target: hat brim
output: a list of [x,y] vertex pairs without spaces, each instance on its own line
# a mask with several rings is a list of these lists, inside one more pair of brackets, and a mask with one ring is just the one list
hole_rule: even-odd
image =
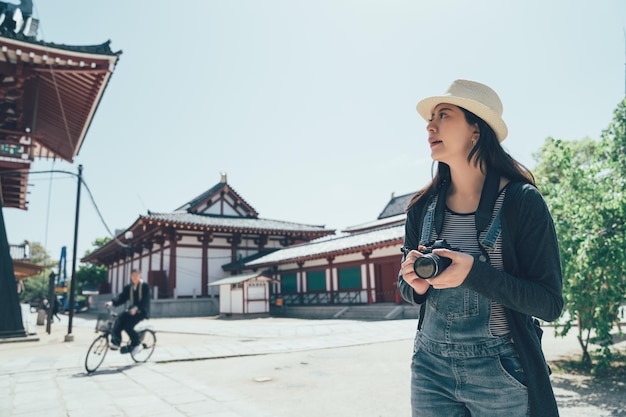
[[488,107],[476,101],[465,98],[454,97],[450,96],[435,96],[421,100],[416,107],[418,113],[427,121],[431,119],[434,108],[441,103],[449,103],[465,109],[473,113],[485,121],[494,131],[500,143],[504,141],[508,134],[508,129],[501,116],[496,113]]

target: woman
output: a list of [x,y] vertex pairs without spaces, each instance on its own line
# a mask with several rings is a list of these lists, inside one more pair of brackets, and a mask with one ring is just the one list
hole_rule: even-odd
[[[417,111],[427,122],[428,141],[433,160],[437,162],[437,172],[430,184],[417,193],[408,205],[405,229],[404,256],[398,281],[399,292],[406,301],[421,307],[412,363],[411,397],[413,416],[469,416],[486,417],[559,416],[540,342],[541,332],[534,317],[549,321],[559,318],[563,305],[561,265],[558,244],[552,219],[545,202],[536,188],[532,174],[505,152],[500,143],[507,137],[508,129],[502,118],[502,104],[497,94],[484,84],[457,79],[443,96],[426,98],[418,103]],[[433,241],[444,241],[450,248],[432,249],[432,253],[451,263],[446,269],[445,262],[434,262],[424,253],[431,249]],[[422,273],[433,265],[439,267],[439,274],[433,277]]]

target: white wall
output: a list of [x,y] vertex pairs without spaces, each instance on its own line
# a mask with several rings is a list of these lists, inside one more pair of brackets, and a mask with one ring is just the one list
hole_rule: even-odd
[[220,285],[219,288],[220,295],[219,300],[219,313],[231,313],[232,309],[230,285]]
[[[231,253],[230,249],[217,249],[209,248],[208,255],[208,282],[211,283],[230,276],[230,274],[225,272],[221,267],[222,265],[230,262],[231,257]],[[219,291],[218,287],[214,286],[209,286],[208,289],[210,295],[217,295]]]
[[176,252],[177,256],[176,261],[176,296],[198,296],[202,295],[201,284],[202,258],[201,248],[177,247]]

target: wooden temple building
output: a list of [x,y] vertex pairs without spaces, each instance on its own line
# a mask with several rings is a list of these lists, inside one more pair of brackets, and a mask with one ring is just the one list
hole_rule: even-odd
[[[225,309],[221,297],[232,298],[232,292],[243,289],[248,277],[265,276],[271,288],[269,297],[274,305],[277,299],[286,306],[350,305],[400,302],[396,289],[404,231],[405,208],[412,194],[392,198],[375,221],[345,229],[340,236],[323,227],[260,218],[251,205],[229,185],[223,173],[221,181],[205,192],[171,212],[142,214],[128,229],[119,232],[118,237],[85,257],[81,261],[107,266],[110,289],[116,295],[129,281],[129,270],[136,268],[142,270],[157,299],[220,296],[220,307]],[[239,309],[245,312],[246,299],[242,299]],[[227,309],[234,308],[230,300]]]
[[403,242],[404,234],[405,209],[413,193],[397,197],[393,196],[376,220],[368,223],[343,229],[344,235],[314,241],[290,247],[247,262],[245,268],[251,271],[263,270],[267,276],[273,279],[275,297],[280,297],[285,306],[331,305],[336,304],[350,305],[401,302],[397,292],[397,280],[401,259],[400,248]]
[[50,43],[37,39],[38,20],[32,15],[32,1],[23,1],[18,5],[0,1],[0,265],[0,338],[24,336],[24,332],[16,286],[16,276],[12,259],[2,211],[6,208],[28,210],[28,182],[31,166],[36,158],[57,158],[71,163],[78,154],[121,53],[112,51],[108,42],[92,46],[76,46]]
[[140,269],[158,298],[185,298],[218,295],[218,287],[209,285],[221,279],[242,273],[245,263],[264,255],[300,243],[307,242],[336,232],[324,227],[261,218],[255,209],[228,184],[226,174],[222,174],[220,182],[190,201],[171,212],[141,214],[130,227],[122,232],[113,240],[81,259],[81,261],[107,266],[111,291],[117,295],[128,282],[130,269]]

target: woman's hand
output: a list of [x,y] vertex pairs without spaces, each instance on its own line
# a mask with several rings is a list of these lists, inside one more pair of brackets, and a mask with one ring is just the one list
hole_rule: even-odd
[[401,265],[402,274],[403,278],[414,290],[417,294],[421,295],[425,294],[430,286],[430,284],[428,281],[418,277],[414,270],[414,264],[417,258],[418,258],[424,255],[418,251],[418,250],[422,250],[426,247],[420,245],[417,250],[411,250],[406,256],[405,261]]
[[454,288],[460,286],[465,280],[473,265],[474,257],[468,254],[462,252],[445,249],[434,249],[433,253],[441,257],[446,257],[451,259],[452,263],[439,275],[433,278],[427,280],[435,289]]
[[417,294],[421,295],[425,294],[431,284],[435,289],[454,288],[459,286],[463,283],[472,267],[474,261],[474,257],[466,253],[444,249],[434,249],[433,253],[443,257],[451,258],[452,262],[440,275],[430,279],[423,279],[417,276],[414,270],[414,264],[417,258],[424,256],[420,251],[426,248],[420,245],[417,250],[413,250],[407,254],[405,261],[401,265],[403,278],[414,290]]

